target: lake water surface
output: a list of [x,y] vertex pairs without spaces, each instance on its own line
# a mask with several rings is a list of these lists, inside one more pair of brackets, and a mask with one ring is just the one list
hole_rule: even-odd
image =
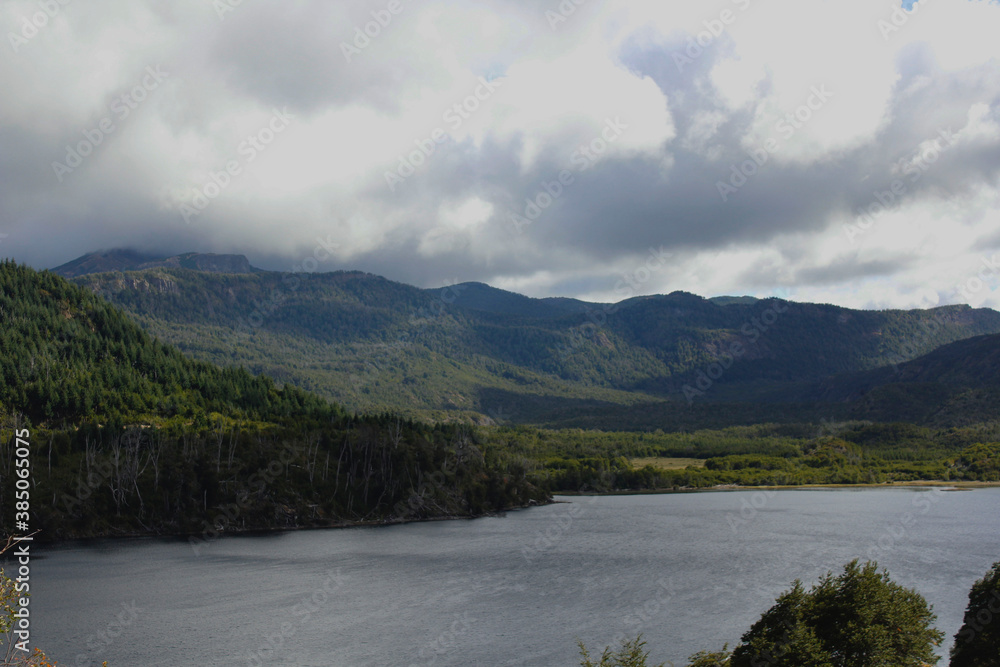
[[51,547],[33,561],[33,641],[66,667],[109,661],[111,667],[222,665],[370,666],[451,665],[568,667],[578,665],[577,637],[592,647],[608,645],[619,635],[644,633],[656,661],[671,661],[679,667],[692,652],[732,645],[796,577],[808,583],[856,558],[875,557],[895,581],[918,590],[933,604],[949,643],[960,626],[969,588],[1000,556],[1000,488],[965,491],[891,489],[752,491],[659,495],[561,498],[565,503],[508,513],[505,517],[341,530],[305,531],[219,538],[196,553],[185,540],[108,540]]

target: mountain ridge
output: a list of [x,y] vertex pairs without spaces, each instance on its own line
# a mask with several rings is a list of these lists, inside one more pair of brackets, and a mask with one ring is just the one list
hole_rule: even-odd
[[49,270],[65,278],[75,278],[96,273],[138,271],[155,268],[182,268],[213,273],[253,273],[262,271],[252,266],[244,255],[189,252],[171,256],[151,255],[131,249],[112,249],[88,253]]
[[419,418],[548,423],[557,418],[564,424],[606,408],[624,425],[632,423],[635,406],[653,406],[651,415],[688,408],[684,388],[698,387],[697,402],[772,404],[804,404],[795,393],[805,387],[818,403],[835,400],[812,387],[828,378],[910,361],[949,343],[979,335],[1000,333],[1000,312],[961,305],[925,310],[863,311],[829,305],[740,298],[709,299],[682,292],[631,298],[616,304],[590,304],[577,300],[534,299],[476,282],[435,289],[421,289],[368,273],[341,271],[318,274],[286,274],[264,271],[247,274],[211,273],[179,267],[161,267],[139,271],[89,274],[73,279],[128,311],[150,332],[200,360],[239,365],[297,385],[359,411],[397,410]]

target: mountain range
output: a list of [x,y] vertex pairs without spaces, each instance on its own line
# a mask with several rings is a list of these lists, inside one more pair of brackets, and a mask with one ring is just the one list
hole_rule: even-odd
[[362,272],[284,273],[256,270],[244,256],[186,254],[173,257],[152,257],[124,249],[88,254],[53,270],[126,310],[150,333],[199,360],[240,366],[310,390],[358,411],[391,411],[439,421],[454,419],[610,429],[682,429],[750,423],[852,418],[880,421],[904,420],[939,424],[997,417],[991,393],[1000,359],[1000,312],[961,305],[924,310],[856,310],[830,305],[744,297],[705,298],[684,292],[634,298],[612,304],[561,298],[536,299],[473,282],[426,290]]
[[168,257],[144,254],[130,249],[112,249],[112,250],[89,253],[53,269],[54,273],[69,278],[90,274],[113,271],[132,271],[156,268],[182,268],[213,273],[251,273],[257,271],[243,255],[223,255],[195,253],[188,253]]

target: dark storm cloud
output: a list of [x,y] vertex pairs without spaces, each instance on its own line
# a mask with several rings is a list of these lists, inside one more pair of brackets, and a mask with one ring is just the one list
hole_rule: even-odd
[[[873,277],[890,276],[915,264],[915,260],[911,257],[904,257],[892,260],[862,261],[845,260],[832,265],[803,269],[795,274],[796,283],[811,285],[831,285]],[[756,284],[768,284],[761,281]]]
[[[639,29],[610,56],[637,79],[654,82],[677,135],[659,145],[608,154],[583,170],[571,144],[543,136],[536,158],[524,161],[525,146],[539,138],[533,126],[519,132],[486,130],[475,139],[449,139],[396,193],[388,190],[380,168],[314,186],[298,202],[276,198],[272,205],[240,200],[231,189],[189,225],[161,199],[164,187],[191,181],[188,172],[209,173],[233,150],[226,128],[249,108],[289,107],[303,123],[350,108],[407,121],[413,96],[457,75],[443,66],[439,53],[447,47],[472,71],[502,73],[526,52],[558,51],[588,32],[592,18],[583,10],[564,25],[550,30],[542,9],[497,0],[488,5],[517,28],[515,42],[488,53],[476,52],[482,37],[475,26],[456,30],[449,22],[464,5],[445,2],[432,11],[412,3],[348,62],[342,48],[382,5],[305,2],[257,6],[245,3],[221,20],[201,5],[152,3],[151,20],[167,47],[113,64],[122,74],[99,104],[85,98],[73,79],[100,78],[100,71],[75,71],[72,58],[48,62],[58,44],[40,39],[0,68],[0,84],[36,104],[37,113],[26,112],[10,97],[0,105],[0,232],[9,234],[0,249],[37,266],[53,266],[92,249],[126,246],[164,254],[189,250],[246,253],[259,267],[281,269],[292,266],[297,253],[275,250],[274,238],[308,228],[296,241],[300,255],[308,255],[316,239],[332,235],[347,247],[351,241],[343,220],[360,211],[378,228],[378,246],[360,244],[346,259],[329,260],[320,270],[358,268],[416,284],[437,285],[448,280],[516,279],[547,271],[560,290],[603,290],[621,269],[654,248],[668,248],[680,263],[710,251],[765,246],[794,234],[800,240],[780,248],[788,266],[776,273],[764,267],[742,279],[762,285],[792,276],[801,284],[827,285],[913,269],[911,261],[892,257],[860,258],[846,235],[842,239],[843,258],[818,260],[807,239],[869,207],[900,178],[907,186],[889,208],[946,198],[959,204],[1000,183],[1000,139],[987,130],[936,151],[933,162],[926,160],[928,145],[967,126],[976,104],[984,127],[997,121],[1000,98],[996,60],[959,70],[943,70],[929,46],[907,46],[895,61],[898,77],[878,131],[866,141],[799,162],[773,155],[730,191],[719,191],[751,157],[740,145],[755,127],[756,102],[770,94],[774,81],[765,76],[744,107],[727,106],[712,80],[713,68],[738,54],[736,43],[725,35],[680,70],[675,59],[690,37]],[[159,92],[61,184],[50,165],[100,119],[112,97],[129,88],[147,64],[160,60],[171,73],[170,87]],[[493,204],[492,217],[480,225],[450,227],[440,220],[442,205],[458,205],[471,197]],[[565,169],[574,178],[529,225],[513,223]],[[979,233],[981,247],[1000,247],[1000,236]],[[633,124],[637,110],[622,106],[620,121]],[[89,21],[77,28],[89,38],[100,29]],[[329,160],[351,159],[330,149]],[[552,86],[579,84],[553,79]],[[43,106],[64,96],[63,105]]]

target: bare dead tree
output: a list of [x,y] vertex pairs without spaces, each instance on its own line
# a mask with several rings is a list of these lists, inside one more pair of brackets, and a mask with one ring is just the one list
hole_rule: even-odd
[[143,447],[144,434],[142,428],[130,428],[120,434],[113,434],[111,442],[111,455],[113,470],[108,482],[116,508],[116,514],[120,515],[121,505],[128,505],[127,499],[129,494],[134,492],[139,502],[139,513],[141,517],[144,512],[144,504],[138,484],[138,480],[150,463],[152,456],[148,448]]
[[235,452],[238,442],[238,429],[242,427],[239,423],[234,425],[230,432],[230,436],[228,452],[227,465],[229,469],[232,469]]
[[138,484],[138,480],[145,471],[151,461],[151,454],[148,447],[142,447],[145,436],[143,429],[134,428],[127,430],[122,439],[125,445],[125,459],[122,467],[125,485],[130,486],[135,492],[140,504],[140,517],[144,512],[144,504]]
[[111,439],[110,448],[113,467],[113,474],[109,477],[108,484],[116,509],[116,514],[120,516],[120,509],[125,500],[123,487],[122,462],[122,447],[120,434],[112,434]]
[[150,436],[149,457],[149,462],[153,464],[154,478],[154,491],[158,489],[159,473],[159,461],[163,446],[163,435],[161,431],[157,430]]
[[87,479],[90,479],[90,475],[91,467],[96,464],[96,460],[97,450],[96,443],[92,443],[90,436],[88,434],[85,438],[85,460]]
[[222,443],[224,439],[224,425],[221,419],[217,422],[213,431],[217,444],[216,470],[217,474],[221,472]]

